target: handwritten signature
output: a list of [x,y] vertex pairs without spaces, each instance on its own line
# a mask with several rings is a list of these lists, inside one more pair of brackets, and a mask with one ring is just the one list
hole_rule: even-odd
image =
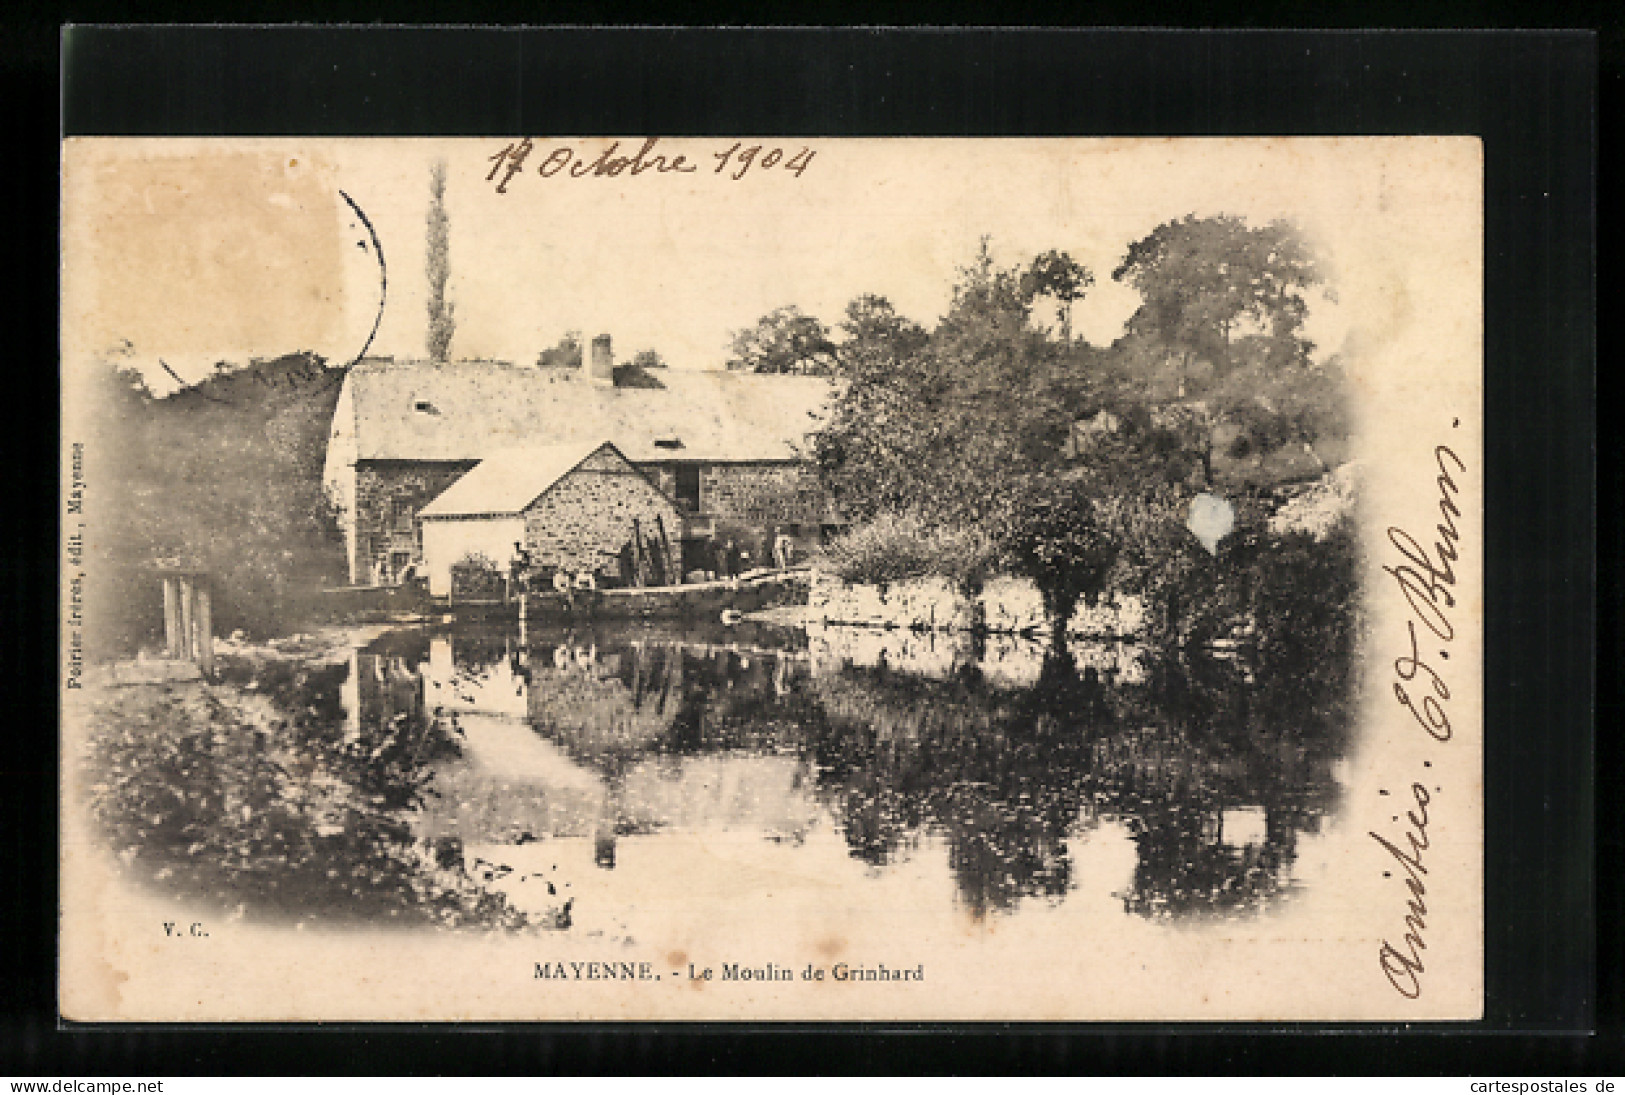
[[[1440,643],[1439,660],[1448,661],[1448,646],[1458,635],[1450,615],[1458,603],[1454,591],[1461,539],[1457,476],[1466,472],[1466,465],[1450,447],[1441,444],[1434,449],[1441,520],[1431,547],[1425,549],[1411,533],[1394,526],[1387,530],[1388,540],[1404,561],[1382,569],[1395,580],[1412,613],[1407,621],[1408,651],[1393,660],[1395,699],[1434,742],[1447,743],[1454,736],[1447,706],[1452,694],[1442,671],[1422,658],[1422,636],[1430,635]],[[1427,832],[1430,794],[1426,785],[1414,781],[1409,788],[1416,807],[1405,813],[1409,826],[1400,838],[1406,848],[1373,831],[1368,834],[1403,867],[1407,897],[1401,948],[1385,938],[1378,952],[1378,965],[1393,989],[1409,1000],[1421,996],[1427,908],[1423,854],[1431,848]]]

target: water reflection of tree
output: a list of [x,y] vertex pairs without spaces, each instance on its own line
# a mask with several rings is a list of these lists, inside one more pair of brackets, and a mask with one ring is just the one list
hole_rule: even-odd
[[[601,863],[610,864],[616,836],[638,830],[619,799],[628,773],[639,765],[679,778],[685,757],[727,752],[801,757],[855,857],[878,868],[908,854],[923,832],[943,838],[962,904],[978,916],[1013,908],[1025,899],[1061,899],[1073,876],[1070,846],[1102,817],[1123,823],[1137,849],[1137,864],[1123,896],[1128,911],[1154,918],[1253,912],[1289,888],[1301,833],[1314,830],[1336,801],[1332,765],[1344,752],[1349,715],[1353,642],[1352,563],[1346,545],[1297,543],[1290,539],[1249,552],[1233,603],[1209,597],[1216,618],[1196,623],[1216,636],[1234,632],[1239,619],[1267,620],[1235,650],[1180,642],[1150,651],[1144,684],[1107,683],[1060,648],[1046,655],[1038,680],[1027,689],[989,689],[973,667],[940,681],[879,668],[815,677],[800,661],[712,645],[590,634],[554,636],[521,649],[500,635],[452,643],[460,674],[507,656],[527,683],[531,726],[604,780],[605,798],[597,831]],[[1253,833],[1227,831],[1226,818],[1252,817]]]
[[[797,656],[632,633],[531,634],[529,644],[502,630],[409,631],[383,637],[356,657],[356,721],[346,730],[338,692],[343,670],[262,670],[254,682],[286,724],[258,725],[236,713],[166,712],[174,730],[149,773],[136,771],[152,744],[114,747],[119,790],[103,795],[105,819],[143,862],[269,907],[348,915],[503,921],[502,902],[453,882],[412,843],[411,816],[431,790],[432,766],[457,750],[456,703],[512,703],[533,729],[603,781],[594,834],[599,864],[613,866],[616,838],[662,823],[623,798],[635,768],[680,780],[687,758],[720,754],[794,756],[837,821],[853,856],[879,869],[908,853],[924,833],[944,841],[961,903],[980,917],[1029,900],[1060,900],[1073,881],[1072,846],[1101,818],[1121,822],[1135,844],[1138,861],[1123,897],[1127,910],[1152,919],[1252,912],[1289,889],[1300,840],[1336,804],[1332,765],[1343,754],[1350,711],[1354,636],[1351,555],[1288,540],[1250,559],[1252,589],[1208,630],[1234,634],[1234,619],[1266,620],[1234,651],[1174,642],[1150,652],[1143,684],[1107,683],[1060,648],[1048,653],[1033,687],[990,688],[972,666],[937,681],[878,667],[818,677]],[[449,642],[450,678],[426,690],[432,640]],[[169,783],[183,788],[180,806],[161,800]],[[209,723],[231,727],[215,743]]]
[[1237,844],[1224,839],[1221,803],[1194,799],[1159,803],[1127,820],[1139,854],[1129,892],[1124,897],[1126,909],[1149,918],[1177,918],[1193,914],[1221,914],[1254,911],[1280,895],[1296,851],[1297,831],[1280,810],[1266,810],[1266,838],[1260,843]]
[[[881,865],[904,853],[922,829],[944,836],[963,904],[977,915],[1014,906],[1025,897],[1060,897],[1070,882],[1068,840],[1103,816],[1124,821],[1138,849],[1138,863],[1125,902],[1131,912],[1157,917],[1256,909],[1280,891],[1295,859],[1298,834],[1316,828],[1336,797],[1330,764],[1343,752],[1348,715],[1349,645],[1323,643],[1304,654],[1300,645],[1276,644],[1270,657],[1246,661],[1185,653],[1156,663],[1148,687],[1108,687],[1092,674],[1080,676],[1063,652],[1051,652],[1037,686],[1016,694],[983,690],[972,672],[942,683],[877,671],[850,670],[817,684],[826,717],[813,744],[824,795],[840,818],[853,856]],[[1263,812],[1263,840],[1237,845],[1223,831],[1222,818],[1239,808]],[[1321,672],[1304,674],[1299,658],[1321,658]]]
[[1055,699],[1084,717],[1056,718],[1058,706],[1033,703],[1043,690],[1014,694],[985,691],[973,672],[943,683],[876,671],[851,670],[819,683],[828,728],[814,746],[822,788],[840,818],[853,855],[876,866],[891,861],[927,825],[945,836],[962,900],[977,915],[1014,906],[1022,897],[1063,895],[1071,878],[1066,839],[1088,805],[1078,771],[1087,762],[1091,700],[1087,687],[1053,658],[1044,678],[1067,682]]

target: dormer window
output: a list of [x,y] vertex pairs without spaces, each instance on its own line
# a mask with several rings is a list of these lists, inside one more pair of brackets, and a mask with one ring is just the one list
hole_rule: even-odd
[[677,437],[673,436],[671,437],[658,438],[653,441],[655,447],[668,450],[679,450],[684,447],[681,439]]
[[437,414],[438,412],[431,402],[426,399],[415,399],[413,402],[413,409],[417,412],[427,414]]

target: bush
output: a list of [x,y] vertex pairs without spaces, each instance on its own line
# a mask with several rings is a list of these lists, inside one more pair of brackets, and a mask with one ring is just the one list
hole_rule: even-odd
[[1121,550],[1121,531],[1111,525],[1110,514],[1105,514],[1097,489],[1085,478],[1075,477],[1031,483],[1004,519],[1002,533],[1003,559],[1014,573],[1032,579],[1043,594],[1046,610],[1058,629],[1066,624],[1080,598],[1096,598],[1105,590],[1108,577]]
[[842,580],[853,583],[884,585],[916,578],[935,576],[949,579],[966,591],[974,591],[991,571],[997,551],[989,536],[977,529],[929,525],[916,515],[882,514],[825,546],[821,565]]
[[430,923],[453,927],[519,929],[528,925],[524,914],[462,874],[433,869],[413,829],[413,816],[433,790],[434,761],[459,755],[461,731],[438,716],[404,713],[365,726],[359,739],[349,737],[340,693],[349,668],[272,661],[253,666],[226,664],[226,675],[254,686],[262,699],[247,699],[240,687],[111,690],[90,712],[90,806],[113,850],[134,876],[153,879],[178,896],[267,921],[314,920],[335,924]]
[[458,560],[451,568],[451,587],[453,597],[475,598],[500,596],[503,590],[502,574],[496,563],[480,553],[470,553]]

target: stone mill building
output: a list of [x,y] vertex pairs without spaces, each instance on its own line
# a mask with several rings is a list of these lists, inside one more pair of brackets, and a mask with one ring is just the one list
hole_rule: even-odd
[[[516,539],[525,544],[537,566],[593,568],[613,584],[636,519],[639,533],[670,545],[669,578],[707,567],[716,544],[731,540],[752,564],[769,561],[773,536],[783,530],[805,550],[838,524],[810,463],[809,434],[821,425],[833,391],[823,378],[672,369],[651,370],[636,386],[618,383],[608,336],[598,336],[581,367],[547,367],[492,360],[432,361],[367,358],[350,368],[335,410],[323,477],[344,531],[352,585],[390,585],[410,573],[433,577],[471,553],[505,565]],[[647,488],[623,478],[635,473]]]

